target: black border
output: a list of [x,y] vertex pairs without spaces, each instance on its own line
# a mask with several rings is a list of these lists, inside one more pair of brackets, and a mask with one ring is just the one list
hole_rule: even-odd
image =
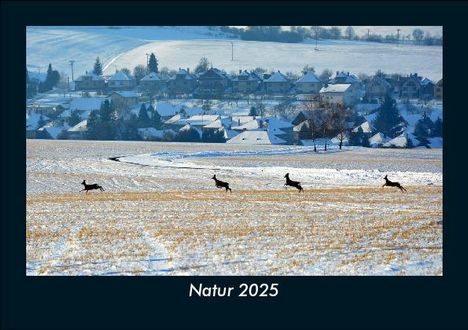
[[[467,325],[466,312],[466,249],[464,237],[468,231],[463,206],[466,194],[463,189],[463,156],[466,137],[463,122],[467,123],[466,89],[468,85],[465,47],[467,2],[430,1],[388,2],[345,1],[333,2],[219,2],[151,2],[95,1],[84,4],[79,2],[1,2],[2,44],[1,95],[2,195],[2,274],[2,328],[132,328],[250,328],[254,329],[299,328],[462,328]],[[25,29],[26,25],[444,25],[444,277],[436,277],[144,277],[140,278],[30,277],[25,276],[25,155],[24,104]],[[188,288],[191,283],[235,285],[242,283],[279,282],[279,297],[248,299],[234,298],[188,299]]]

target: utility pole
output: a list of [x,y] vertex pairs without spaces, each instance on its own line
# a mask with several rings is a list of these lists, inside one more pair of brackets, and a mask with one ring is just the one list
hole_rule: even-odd
[[370,37],[370,29],[368,29],[367,37],[368,41]]
[[315,50],[318,50],[318,29],[316,26],[315,31]]
[[73,67],[75,60],[70,60],[69,62],[71,66],[72,81],[74,81],[74,72]]
[[230,44],[231,42],[231,46],[232,50],[231,53],[232,57],[231,55],[231,61],[234,61],[234,44],[231,40]]
[[400,34],[400,30],[398,27],[397,32],[397,46],[399,46],[399,38]]
[[150,54],[146,53],[147,60],[146,65],[147,63],[146,69],[147,75],[149,72],[149,58]]

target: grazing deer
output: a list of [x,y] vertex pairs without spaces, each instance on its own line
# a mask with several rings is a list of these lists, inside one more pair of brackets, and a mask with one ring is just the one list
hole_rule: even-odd
[[217,188],[225,188],[227,193],[228,189],[232,194],[232,191],[230,187],[229,188],[229,183],[221,181],[216,178],[216,175],[215,175],[211,178],[215,180],[215,184]]
[[291,186],[296,188],[300,191],[298,192],[303,192],[303,189],[300,183],[301,182],[290,180],[289,175],[289,173],[287,173],[284,177],[286,178],[286,182],[284,186],[287,190],[287,186]]
[[83,189],[79,192],[84,191],[86,191],[86,194],[89,190],[100,189],[101,191],[105,191],[104,190],[101,185],[95,184],[86,184],[86,182],[84,179],[83,182],[80,184],[84,185],[84,189]]
[[387,174],[384,178],[386,182],[385,183],[382,187],[388,186],[391,187],[397,187],[401,190],[400,191],[404,192],[408,191],[402,186],[401,186],[399,182],[393,182],[389,180]]

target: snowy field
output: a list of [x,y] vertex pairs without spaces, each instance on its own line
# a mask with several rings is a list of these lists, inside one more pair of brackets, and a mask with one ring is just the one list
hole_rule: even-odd
[[[341,70],[359,73],[373,74],[379,69],[385,72],[406,74],[416,72],[420,75],[436,81],[442,78],[442,46],[423,46],[386,44],[363,42],[351,42],[343,40],[320,40],[318,46],[318,51],[314,50],[315,40],[297,44],[232,40],[201,27],[126,27],[115,29],[103,27],[27,27],[27,63],[29,70],[45,72],[49,62],[60,71],[70,73],[69,60],[74,59],[75,77],[91,70],[96,57],[100,56],[106,74],[111,74],[125,66],[131,70],[138,64],[146,64],[146,53],[154,52],[158,59],[160,67],[167,67],[171,69],[184,68],[194,68],[201,57],[207,57],[215,67],[230,71],[260,67],[270,70],[290,71],[299,73],[305,65],[311,65],[319,72],[327,68],[336,71]],[[234,44],[234,61],[231,60],[231,40]]]
[[[442,275],[442,149],[418,149],[398,150],[357,148],[316,154],[309,148],[290,146],[241,146],[222,144],[190,144],[178,143],[27,140],[27,223],[26,275]],[[287,171],[304,185],[305,193],[283,189],[284,175]],[[381,188],[385,174],[403,184],[409,191],[405,194],[391,188]],[[219,179],[229,181],[233,191],[229,193],[216,189],[211,178],[216,173]],[[100,183],[107,191],[79,192],[83,178],[89,183]]]

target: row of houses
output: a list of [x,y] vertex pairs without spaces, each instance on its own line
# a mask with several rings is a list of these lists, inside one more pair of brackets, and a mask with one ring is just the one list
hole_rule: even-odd
[[[164,93],[172,95],[190,95],[197,98],[221,97],[226,95],[239,94],[295,95],[303,94],[316,96],[320,95],[333,96],[337,93],[344,93],[349,87],[350,90],[345,98],[350,103],[356,102],[355,98],[365,96],[370,99],[375,98],[382,98],[387,94],[397,97],[412,99],[417,98],[423,99],[442,98],[442,80],[435,83],[414,73],[396,80],[389,75],[377,74],[369,81],[363,84],[358,77],[348,72],[337,72],[329,81],[321,81],[312,71],[304,72],[300,79],[294,80],[279,71],[269,74],[259,74],[241,69],[237,75],[229,75],[225,72],[216,68],[211,68],[204,73],[198,74],[191,73],[189,69],[179,69],[176,74],[172,76],[151,72],[141,79],[138,86],[133,78],[120,71],[109,77],[103,77],[88,73],[78,78],[75,82],[75,89],[83,91],[101,91],[108,90],[113,91],[137,89],[142,92],[157,93]],[[324,99],[334,100],[334,97]]]

